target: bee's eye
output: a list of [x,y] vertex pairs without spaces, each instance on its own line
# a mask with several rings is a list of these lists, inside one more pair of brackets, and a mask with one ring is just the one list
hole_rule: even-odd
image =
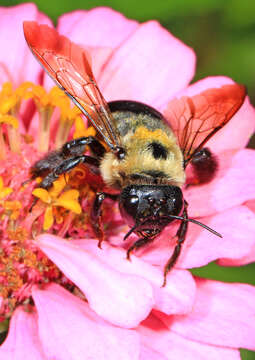
[[126,211],[131,215],[135,215],[136,211],[138,206],[139,200],[138,196],[134,195],[132,195],[128,197],[124,200],[124,206]]
[[132,226],[134,225],[134,220],[136,217],[139,201],[139,197],[136,195],[132,195],[130,194],[126,195],[123,191],[123,195],[120,199],[119,205],[121,214],[122,216],[129,225]]

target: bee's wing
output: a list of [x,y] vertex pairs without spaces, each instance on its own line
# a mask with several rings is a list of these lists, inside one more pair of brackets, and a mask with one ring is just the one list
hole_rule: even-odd
[[28,21],[23,23],[25,38],[33,54],[46,71],[60,88],[67,94],[80,109],[85,116],[90,120],[92,124],[101,135],[111,149],[121,145],[118,133],[113,118],[106,102],[98,88],[91,69],[88,59],[84,50],[64,36],[58,34],[56,30],[46,25],[40,25],[35,22]]
[[186,166],[196,152],[200,150],[210,138],[228,122],[242,105],[246,95],[246,90],[243,85],[235,84],[228,85],[225,85],[220,88],[215,88],[206,90],[199,94],[192,97],[185,96],[178,99],[174,99],[169,103],[165,113],[165,115],[178,139],[179,145],[183,152],[184,158],[184,166]]

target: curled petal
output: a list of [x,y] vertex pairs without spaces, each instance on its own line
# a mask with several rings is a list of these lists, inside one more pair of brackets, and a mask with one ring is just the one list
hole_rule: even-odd
[[96,246],[95,247],[94,241],[88,240],[76,240],[75,244],[79,245],[82,249],[86,250],[92,253],[108,266],[110,266],[121,273],[139,276],[147,280],[152,284],[155,301],[154,308],[167,314],[183,314],[191,311],[195,297],[196,287],[192,276],[188,271],[182,270],[173,270],[168,276],[166,286],[162,288],[163,278],[163,271],[160,269],[145,262],[133,255],[131,257],[131,261],[126,261],[126,251],[109,245],[105,242],[103,245],[103,251]]
[[197,360],[220,360],[224,359],[235,360],[240,360],[239,350],[228,348],[223,348],[216,346],[211,346],[207,344],[203,344],[199,341],[192,341],[175,333],[167,328],[159,319],[155,314],[151,314],[138,328],[138,331],[141,336],[141,340],[142,344],[154,350],[159,352],[159,354],[163,355],[170,360],[182,359]]
[[37,238],[38,245],[41,249],[64,273],[67,277],[71,280],[83,291],[87,298],[91,308],[98,314],[112,323],[122,327],[128,328],[137,326],[150,312],[154,303],[154,299],[152,287],[149,282],[139,276],[120,273],[103,262],[93,254],[69,242],[55,236],[49,235],[42,235]]
[[8,335],[5,341],[0,348],[0,358],[7,360],[24,360],[27,356],[29,350],[29,358],[35,360],[44,360],[48,359],[45,354],[41,343],[38,335],[37,314],[34,312],[30,312],[24,311],[22,307],[17,308],[12,316]]
[[68,360],[77,359],[104,360],[119,360],[120,356],[124,360],[138,360],[139,350],[139,339],[137,334],[132,330],[122,329],[112,326],[104,321],[91,310],[86,302],[79,299],[65,290],[57,284],[51,284],[44,290],[34,287],[32,293],[38,312],[38,327],[41,340],[49,358],[54,359]]
[[170,330],[191,340],[219,346],[224,346],[238,348],[246,348],[251,350],[255,350],[255,310],[254,306],[255,300],[255,287],[244,284],[231,284],[202,279],[197,279],[197,285],[198,287],[196,300],[192,312],[186,316],[177,316],[170,318],[163,314],[158,314],[163,322],[168,326]]

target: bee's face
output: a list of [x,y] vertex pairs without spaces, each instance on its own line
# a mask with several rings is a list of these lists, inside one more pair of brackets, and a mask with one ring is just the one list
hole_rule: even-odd
[[175,186],[135,185],[126,187],[121,194],[119,202],[120,211],[127,224],[131,227],[136,226],[136,233],[142,232],[148,235],[155,235],[162,231],[165,226],[174,220],[168,215],[175,215],[177,216],[182,212],[184,203],[182,191],[179,187]]

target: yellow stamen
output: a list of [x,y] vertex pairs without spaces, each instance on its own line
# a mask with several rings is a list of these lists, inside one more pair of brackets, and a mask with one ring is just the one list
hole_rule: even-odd
[[33,190],[32,194],[36,197],[37,197],[44,202],[48,204],[52,203],[51,202],[51,197],[46,189],[41,188],[37,188]]
[[43,228],[45,231],[49,230],[52,226],[54,222],[53,213],[53,211],[52,206],[48,206],[50,207],[47,207],[45,212],[44,219]]
[[9,187],[4,187],[3,179],[0,175],[0,199],[2,199],[9,195],[9,194],[13,192],[13,189]]
[[77,138],[85,136],[95,136],[96,134],[96,130],[91,126],[87,128],[84,121],[80,116],[76,116],[75,121],[75,131],[73,137],[73,138]]
[[79,195],[79,191],[77,190],[69,190],[65,192],[56,200],[55,205],[64,207],[65,208],[72,211],[77,214],[80,214],[81,212],[81,207],[78,201],[77,202]]

